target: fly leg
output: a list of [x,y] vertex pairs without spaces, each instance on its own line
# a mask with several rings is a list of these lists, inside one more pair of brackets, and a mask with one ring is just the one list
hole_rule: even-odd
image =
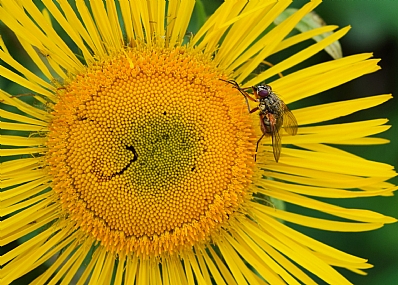
[[249,93],[246,92],[247,90],[252,89],[253,93],[254,94],[256,98],[258,98],[257,91],[257,90],[254,86],[245,88],[241,88],[237,82],[233,80],[228,80],[218,79],[220,80],[231,84],[244,96],[247,106],[249,114],[250,113],[252,113],[258,110],[258,107],[256,107],[251,110],[250,111],[250,106],[248,102],[248,100],[250,100],[254,102],[258,102],[258,99],[256,99],[250,96]]
[[256,163],[256,157],[259,145],[259,144],[265,135],[264,132],[258,141],[257,140],[256,147],[256,151],[254,156],[254,160]]

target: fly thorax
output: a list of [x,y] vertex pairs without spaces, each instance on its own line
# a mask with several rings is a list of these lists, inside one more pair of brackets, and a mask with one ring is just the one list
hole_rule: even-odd
[[259,106],[258,107],[260,111],[266,111],[267,109],[267,105],[265,101],[260,101]]

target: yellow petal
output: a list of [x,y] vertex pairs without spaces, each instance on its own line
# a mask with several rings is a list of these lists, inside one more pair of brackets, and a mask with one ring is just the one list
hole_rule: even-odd
[[336,102],[303,108],[294,110],[294,114],[296,118],[300,125],[303,125],[321,122],[344,116],[351,114],[360,110],[366,109],[382,104],[393,97],[389,94],[372,96],[362,98],[349,100]]

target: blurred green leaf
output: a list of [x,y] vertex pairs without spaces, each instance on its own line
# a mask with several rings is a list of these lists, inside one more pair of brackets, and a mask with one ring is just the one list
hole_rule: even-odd
[[204,26],[202,25],[206,22],[207,16],[203,2],[200,0],[196,0],[195,11],[196,20],[199,27]]

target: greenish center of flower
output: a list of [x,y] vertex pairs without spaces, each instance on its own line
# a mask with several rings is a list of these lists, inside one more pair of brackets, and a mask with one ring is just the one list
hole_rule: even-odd
[[143,193],[151,191],[152,187],[158,187],[165,188],[172,187],[196,169],[196,161],[200,155],[204,151],[200,144],[200,137],[196,134],[194,125],[181,122],[176,118],[170,117],[165,110],[162,116],[149,122],[134,123],[131,130],[131,139],[125,143],[134,149],[136,159],[131,164],[125,173],[129,178],[132,188]]

